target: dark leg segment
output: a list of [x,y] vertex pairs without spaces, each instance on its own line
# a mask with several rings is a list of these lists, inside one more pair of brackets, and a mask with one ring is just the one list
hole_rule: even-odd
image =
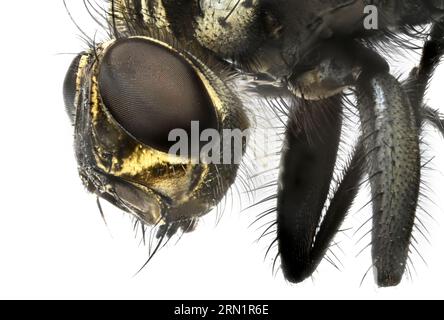
[[288,123],[285,144],[283,150],[278,194],[277,219],[277,235],[279,242],[279,251],[284,275],[290,282],[300,282],[310,276],[322,259],[333,237],[338,230],[357,192],[357,187],[362,175],[362,149],[358,147],[348,169],[344,173],[343,179],[322,223],[321,216],[331,183],[339,145],[342,122],[342,100],[339,95],[328,99],[317,101],[301,101],[291,112]]
[[405,269],[408,256],[412,230],[414,225],[420,182],[420,165],[419,132],[415,113],[408,98],[398,81],[387,72],[374,75],[362,74],[357,87],[358,95],[358,107],[360,112],[363,135],[366,139],[364,144],[367,156],[368,171],[372,193],[373,211],[372,252],[373,264],[378,286],[395,286],[401,281]]

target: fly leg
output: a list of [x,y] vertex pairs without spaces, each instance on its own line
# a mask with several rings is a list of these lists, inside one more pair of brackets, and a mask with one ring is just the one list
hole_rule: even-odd
[[[367,169],[372,193],[373,220],[372,239],[372,257],[375,276],[378,285],[382,287],[393,286],[399,284],[405,271],[416,212],[419,193],[420,179],[420,168],[419,129],[417,125],[417,115],[408,96],[397,79],[392,76],[387,69],[374,70],[364,68],[357,85],[358,105],[361,120],[362,134],[365,138],[364,146],[366,154]],[[383,60],[375,54],[375,60]]]
[[279,243],[279,251],[284,276],[291,282],[301,282],[311,275],[323,258],[334,236],[337,232],[358,191],[358,185],[363,175],[363,150],[361,142],[356,148],[352,158],[344,172],[342,181],[338,185],[335,194],[323,220],[322,214],[331,183],[339,145],[342,122],[342,99],[340,95],[317,101],[298,100],[299,102],[291,111],[288,123],[285,144],[283,149],[278,194],[277,217],[277,235]]

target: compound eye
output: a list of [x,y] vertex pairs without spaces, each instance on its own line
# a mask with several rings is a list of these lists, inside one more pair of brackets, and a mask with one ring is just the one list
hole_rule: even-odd
[[174,143],[168,141],[168,135],[174,129],[184,129],[191,136],[191,121],[198,121],[200,131],[211,128],[218,129],[218,124],[215,109],[207,90],[197,72],[187,60],[173,50],[146,39],[138,38],[129,38],[115,43],[106,52],[101,63],[98,78],[99,90],[103,103],[110,113],[120,126],[136,139],[146,145],[162,151],[167,152]]
[[73,123],[74,121],[76,109],[74,104],[77,90],[77,79],[79,68],[80,61],[83,55],[82,53],[74,58],[66,74],[63,85],[63,94],[65,106],[67,113]]

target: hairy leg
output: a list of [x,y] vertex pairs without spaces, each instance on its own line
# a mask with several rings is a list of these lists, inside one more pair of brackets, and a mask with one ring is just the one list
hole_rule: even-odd
[[394,286],[400,282],[404,273],[408,256],[412,230],[414,225],[420,181],[420,165],[419,130],[416,125],[416,116],[413,108],[401,85],[393,76],[386,72],[368,74],[364,72],[360,77],[357,88],[358,96],[358,108],[360,112],[362,130],[365,140],[364,144],[367,156],[367,167],[372,193],[373,212],[372,253],[373,263],[377,284],[381,286]]
[[363,160],[361,143],[357,147],[348,167],[344,171],[343,178],[337,189],[323,220],[321,218],[331,183],[338,150],[342,123],[342,100],[340,96],[335,96],[327,99],[316,101],[299,100],[299,104],[294,107],[290,114],[282,157],[278,195],[277,218],[279,249],[284,275],[290,282],[301,282],[312,274],[322,259],[329,247],[331,240],[337,232],[358,190],[358,185],[362,176]]

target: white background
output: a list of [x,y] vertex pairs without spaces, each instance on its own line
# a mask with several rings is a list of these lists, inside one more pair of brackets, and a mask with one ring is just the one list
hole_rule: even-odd
[[[0,219],[0,298],[105,298],[168,299],[239,299],[380,298],[444,298],[444,198],[444,166],[443,139],[435,133],[429,141],[431,148],[430,156],[436,156],[424,178],[428,187],[426,193],[434,203],[424,199],[428,211],[434,219],[426,218],[425,222],[430,232],[430,244],[421,239],[419,249],[427,264],[414,252],[413,257],[412,279],[405,279],[400,287],[389,289],[377,289],[370,273],[360,285],[363,276],[370,265],[369,249],[356,258],[357,253],[369,242],[368,237],[356,245],[362,233],[354,234],[370,208],[357,212],[367,201],[366,194],[360,197],[343,228],[354,228],[341,236],[343,252],[336,250],[336,254],[343,265],[339,271],[327,263],[323,263],[313,278],[300,285],[292,285],[284,281],[280,273],[273,275],[271,269],[272,255],[264,260],[267,242],[254,243],[260,232],[249,226],[259,212],[252,211],[240,212],[239,207],[247,205],[245,196],[241,205],[235,199],[233,207],[229,202],[220,223],[216,226],[214,213],[204,219],[195,233],[185,236],[177,245],[171,244],[162,250],[141,274],[133,276],[148,256],[147,248],[139,244],[140,238],[135,239],[130,218],[108,205],[104,205],[110,228],[105,226],[98,212],[94,197],[86,193],[77,175],[72,145],[72,128],[64,111],[61,89],[66,69],[74,56],[65,53],[76,53],[86,48],[78,37],[79,33],[70,21],[61,0],[41,1],[5,1],[2,5],[2,17],[0,27],[2,37],[0,86],[1,90]],[[89,18],[80,1],[72,0],[68,3],[77,22],[92,36],[97,28]],[[444,68],[440,68],[427,98],[431,106],[439,107],[443,99]],[[404,72],[412,66],[401,59],[399,64]],[[414,54],[409,59],[419,59]]]

